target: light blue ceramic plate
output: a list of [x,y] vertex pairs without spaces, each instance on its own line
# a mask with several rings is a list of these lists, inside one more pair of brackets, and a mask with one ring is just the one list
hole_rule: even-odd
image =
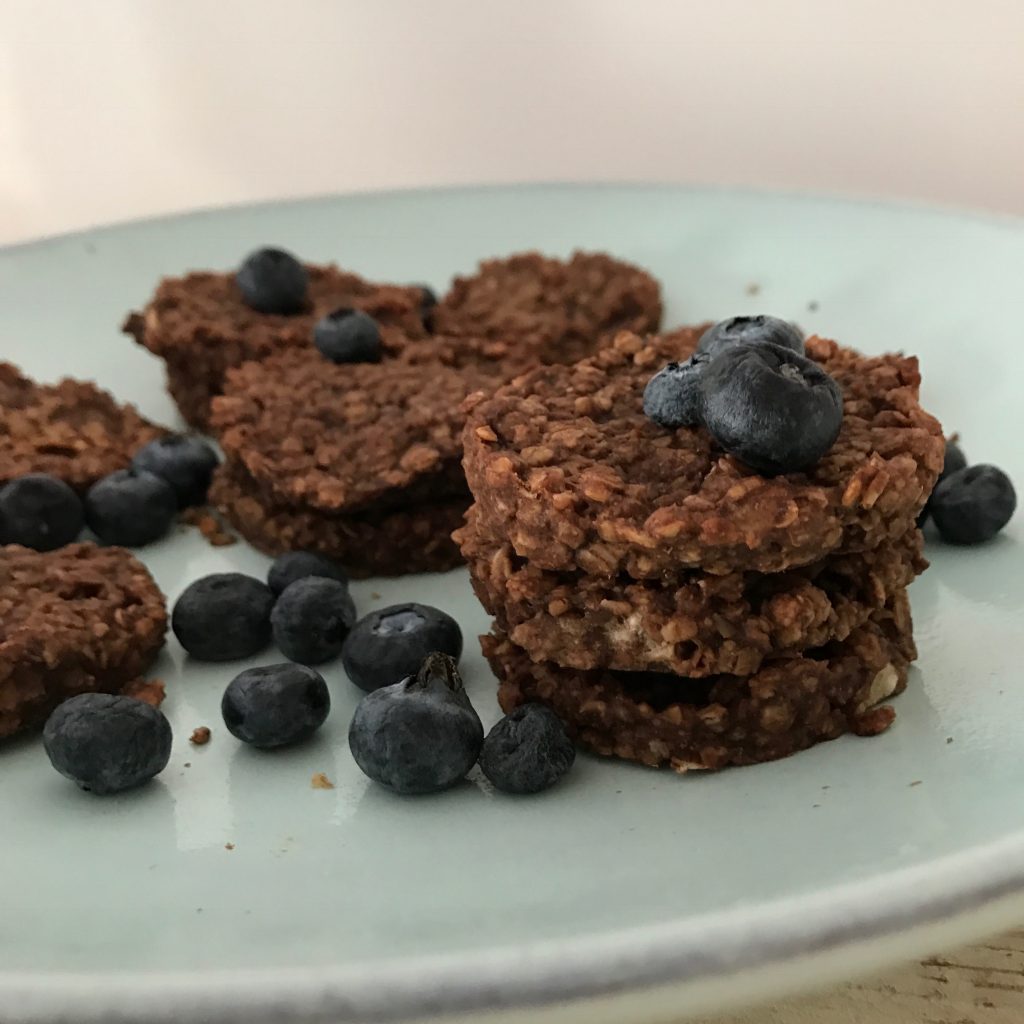
[[[338,667],[327,668],[335,709],[315,743],[269,756],[241,748],[219,724],[218,699],[234,669],[189,664],[172,640],[159,665],[176,738],[171,764],[157,783],[121,798],[91,798],[55,775],[35,739],[0,749],[0,1016],[6,1021],[387,1021],[498,1010],[508,1019],[649,1022],[826,980],[1024,917],[1024,688],[1021,665],[1024,552],[1019,518],[997,542],[978,550],[928,549],[934,566],[913,592],[921,657],[890,733],[873,740],[844,739],[769,766],[685,778],[583,757],[565,785],[536,800],[502,799],[475,781],[436,799],[402,800],[368,784],[350,759],[344,735],[357,695]],[[158,363],[117,331],[124,312],[142,303],[159,277],[191,267],[231,267],[251,248],[269,241],[385,279],[429,282],[438,288],[481,257],[531,247],[562,254],[576,246],[605,249],[649,267],[665,284],[668,324],[759,311],[778,313],[868,352],[902,349],[922,356],[926,402],[977,461],[995,461],[1024,484],[1023,230],[1020,223],[869,203],[657,187],[538,187],[374,195],[228,210],[93,231],[0,251],[0,353],[44,380],[67,374],[93,378],[159,421],[176,422]],[[212,550],[191,530],[142,553],[171,600],[199,574],[226,568],[262,573],[267,561],[243,545]],[[463,573],[356,585],[360,609],[401,599],[434,601],[458,615],[469,639],[487,627]],[[489,725],[497,716],[493,682],[471,639],[465,669],[472,697]],[[201,723],[214,728],[210,745],[194,749],[187,737]],[[312,789],[309,778],[322,770],[337,788]]]

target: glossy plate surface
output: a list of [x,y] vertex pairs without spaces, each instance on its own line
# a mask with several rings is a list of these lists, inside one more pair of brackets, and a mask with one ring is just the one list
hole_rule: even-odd
[[[394,1020],[497,1008],[529,1018],[551,1003],[619,993],[618,1024],[819,981],[828,972],[870,966],[893,952],[918,952],[926,924],[956,938],[1007,919],[1024,884],[1024,691],[1019,670],[1024,571],[1021,517],[996,542],[978,550],[928,547],[934,566],[912,589],[921,658],[891,732],[875,740],[843,739],[774,765],[685,778],[582,757],[565,785],[536,800],[503,799],[475,781],[435,799],[402,800],[368,784],[351,760],[344,737],[358,694],[337,666],[327,666],[334,711],[315,743],[270,755],[241,748],[219,723],[219,696],[236,667],[191,665],[172,639],[155,672],[167,681],[175,744],[170,767],[155,785],[118,798],[95,799],[56,776],[34,738],[0,748],[0,819],[5,823],[0,893],[0,1015],[6,1020]],[[388,194],[234,209],[108,228],[0,251],[0,353],[42,380],[71,375],[95,379],[157,420],[176,423],[158,363],[117,331],[124,312],[143,303],[159,277],[189,268],[234,266],[249,249],[269,242],[382,279],[428,282],[439,289],[482,257],[533,246],[559,255],[575,247],[601,248],[649,267],[665,284],[668,325],[744,312],[773,312],[871,353],[897,348],[922,356],[925,405],[961,436],[971,459],[997,463],[1024,485],[1021,334],[1024,228],[1014,222],[878,204],[660,187],[538,187]],[[360,583],[353,588],[360,610],[410,598],[435,603],[459,617],[467,638],[465,677],[487,725],[498,716],[493,682],[473,639],[487,624],[462,571],[443,576]],[[171,600],[198,575],[227,568],[263,573],[268,562],[245,545],[213,549],[191,529],[141,553]],[[193,748],[188,734],[203,723],[214,730],[209,746]],[[815,970],[807,956],[832,952],[832,966]],[[314,772],[325,772],[335,789],[311,788]]]

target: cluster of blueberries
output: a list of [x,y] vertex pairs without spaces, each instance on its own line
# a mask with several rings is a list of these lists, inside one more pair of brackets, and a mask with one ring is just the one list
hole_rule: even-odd
[[[290,252],[277,248],[261,248],[246,257],[236,275],[236,281],[244,301],[251,308],[260,312],[279,315],[292,315],[305,311],[308,301],[308,271]],[[348,307],[335,310],[321,318],[314,326],[313,342],[323,356],[335,363],[380,362],[382,353],[380,329],[376,321],[366,312]],[[429,322],[430,312],[438,301],[431,287],[419,284],[422,294],[421,314],[425,322]]]
[[765,475],[798,472],[816,463],[833,446],[842,424],[843,400],[839,385],[817,364],[804,355],[804,338],[798,329],[784,320],[764,315],[736,317],[716,323],[701,336],[696,352],[685,362],[669,364],[650,380],[643,395],[644,413],[657,424],[670,428],[704,425],[722,448]]
[[171,434],[154,440],[137,451],[129,468],[112,473],[91,486],[82,500],[66,482],[48,474],[34,473],[15,478],[0,489],[0,544],[19,544],[40,551],[54,550],[76,540],[86,526],[105,544],[138,548],[162,538],[168,532],[180,509],[204,503],[218,458],[213,448],[199,437]]
[[[232,679],[222,696],[221,711],[226,728],[238,739],[259,748],[274,748],[307,740],[325,721],[332,707],[326,680],[312,667],[340,656],[350,680],[367,692],[357,707],[349,728],[349,743],[355,761],[367,776],[401,794],[422,794],[445,790],[464,778],[476,763],[496,788],[509,793],[536,793],[556,783],[574,763],[574,747],[558,717],[541,705],[526,705],[499,721],[485,737],[481,720],[470,702],[457,668],[464,640],[456,620],[436,608],[411,602],[378,610],[357,621],[346,574],[330,560],[311,552],[292,552],[276,559],[265,582],[239,573],[218,573],[196,580],[180,595],[172,611],[172,629],[185,651],[196,660],[222,662],[252,657],[274,641],[289,662],[244,670]],[[164,713],[138,700],[102,694],[82,694],[63,703],[52,713],[44,729],[44,746],[56,770],[93,792],[114,792],[137,786],[162,771],[170,756],[171,731]]]
[[[842,425],[843,401],[839,385],[817,364],[805,356],[803,335],[794,325],[769,315],[733,317],[715,324],[701,336],[695,353],[685,362],[670,363],[649,380],[643,396],[644,415],[667,429],[703,425],[722,449],[767,476],[802,471],[816,464],[833,446]],[[987,464],[968,466],[962,451],[953,443],[948,443],[943,471],[919,522],[921,526],[930,517],[942,539],[955,544],[977,544],[991,539],[1008,523],[1017,506],[1013,484],[1002,470]]]

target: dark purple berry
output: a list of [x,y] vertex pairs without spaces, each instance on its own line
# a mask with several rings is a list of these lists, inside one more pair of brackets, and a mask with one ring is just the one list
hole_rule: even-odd
[[236,274],[236,281],[246,305],[262,313],[287,315],[302,311],[306,306],[308,286],[308,274],[305,268],[292,254],[278,248],[262,248],[250,254],[245,260]]
[[78,536],[84,524],[84,512],[81,500],[68,484],[57,478],[44,474],[30,474],[13,479],[0,488],[0,544],[17,544],[40,551],[50,551],[73,542]]
[[376,321],[368,314],[360,310],[345,308],[330,313],[317,322],[314,329],[314,342],[317,348],[326,358],[336,363],[375,363],[381,360],[382,351],[380,331]]
[[257,654],[269,644],[271,637],[271,611],[274,605],[274,596],[263,581],[238,573],[220,573],[206,576],[195,581],[184,590],[174,605],[171,620],[172,630],[184,649],[193,657],[205,661],[217,662],[241,659]]
[[706,353],[712,357],[735,344],[774,344],[803,355],[805,350],[803,336],[793,324],[776,317],[765,315],[737,316],[718,322],[704,332],[698,344],[698,352]]
[[646,416],[658,425],[669,429],[698,425],[702,419],[703,392],[701,386],[701,376],[711,357],[704,353],[696,353],[685,361],[669,363],[649,380],[643,394],[643,410]]
[[356,619],[356,608],[345,583],[319,576],[310,576],[291,583],[278,597],[271,615],[271,623],[275,642],[282,653],[292,661],[308,665],[320,664],[337,657]]
[[407,603],[387,607],[371,612],[355,624],[345,642],[342,652],[343,663],[350,680],[362,689],[370,691],[396,683],[416,673],[428,655],[434,652],[442,652],[458,660],[462,653],[463,639],[459,625],[451,616],[436,608],[416,603]]
[[135,469],[149,472],[166,481],[174,491],[179,509],[205,503],[213,473],[219,461],[216,452],[207,442],[196,436],[182,435],[169,435],[154,440],[137,451],[132,460],[132,465]]
[[965,545],[979,544],[991,539],[1003,529],[1013,516],[1016,506],[1016,495],[1012,482],[1003,471],[992,465],[981,464],[957,470],[942,480],[933,492],[929,505],[931,516],[942,539],[950,543]]
[[356,763],[367,776],[401,794],[427,794],[447,789],[465,777],[477,761],[483,741],[483,727],[465,692],[454,659],[439,653],[429,655],[415,677],[368,693],[357,706],[349,731],[349,745]]
[[134,468],[129,468],[115,472],[95,483],[86,494],[84,505],[86,522],[99,539],[106,544],[130,547],[140,547],[158,540],[167,534],[176,517],[178,506],[174,490],[168,482],[155,474]]
[[317,671],[304,665],[284,663],[245,670],[233,679],[223,695],[221,709],[225,725],[234,736],[244,742],[260,748],[280,747],[307,739],[323,724],[329,714],[331,703],[327,684]]
[[723,449],[765,475],[797,472],[811,467],[830,450],[842,426],[843,400],[839,386],[818,364],[788,349],[769,343],[733,345],[722,349],[702,374],[705,426]]
[[53,711],[45,725],[43,733],[44,748],[54,768],[84,789],[97,794],[109,794],[133,788],[151,779],[166,767],[171,752],[172,734],[168,720],[159,709],[135,698],[99,693],[84,693],[66,700]]
[[548,708],[540,704],[526,704],[516,709],[499,721],[486,736],[480,756],[480,767],[497,789],[513,794],[532,794],[550,788],[568,772],[575,760],[575,749],[560,719]]

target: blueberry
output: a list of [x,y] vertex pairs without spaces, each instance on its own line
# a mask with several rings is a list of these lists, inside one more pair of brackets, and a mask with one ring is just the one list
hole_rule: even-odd
[[643,410],[646,416],[660,426],[670,429],[700,424],[702,417],[702,403],[701,376],[710,356],[705,353],[696,353],[685,361],[669,363],[649,380],[645,388],[643,398]]
[[483,727],[465,692],[454,659],[442,653],[433,653],[427,657],[416,676],[372,692],[363,697],[356,709],[349,730],[349,745],[357,765],[370,778],[402,794],[423,794],[441,791],[463,779],[477,761],[483,741]]
[[967,460],[962,450],[955,442],[947,441],[945,449],[943,468],[938,480],[940,482],[952,474],[967,467]]
[[344,570],[330,559],[315,552],[303,551],[294,551],[283,554],[275,559],[268,573],[267,582],[272,592],[277,596],[288,586],[297,580],[312,576],[329,578],[347,584],[348,577]]
[[[947,440],[945,451],[943,468],[936,482],[936,486],[951,474],[967,466],[967,459],[963,452],[955,442]],[[930,496],[917,519],[917,526],[923,528],[931,512],[930,501]]]
[[54,769],[86,790],[99,794],[115,793],[141,785],[162,771],[168,763],[172,741],[172,732],[168,720],[160,710],[135,698],[99,693],[84,693],[66,700],[53,711],[45,725],[43,733],[44,747]]
[[200,438],[186,435],[170,435],[152,441],[137,451],[132,460],[132,466],[136,469],[152,473],[169,483],[175,493],[178,507],[183,508],[205,503],[213,472],[218,463],[217,454],[209,444]]
[[1016,507],[1016,495],[1012,482],[1003,471],[992,465],[981,464],[957,470],[942,480],[933,492],[929,505],[932,518],[943,540],[955,544],[970,545],[982,543],[994,537],[1011,519]]
[[83,526],[84,514],[81,500],[63,480],[44,474],[29,474],[16,478],[0,488],[0,544],[17,544],[40,551],[50,551],[72,542],[77,538]]
[[236,281],[246,305],[257,311],[270,314],[291,314],[299,312],[305,307],[308,287],[308,274],[305,268],[292,254],[278,248],[262,248],[250,254],[242,264],[236,275]]
[[273,637],[279,649],[289,660],[308,665],[323,663],[336,657],[341,652],[344,641],[356,619],[356,611],[346,583],[318,576],[310,576],[291,583],[278,597],[271,615]]
[[224,691],[221,707],[223,719],[228,730],[239,740],[260,748],[273,748],[307,739],[324,723],[330,710],[331,703],[327,684],[319,673],[304,665],[284,663],[245,670],[235,677]]
[[381,360],[381,341],[379,328],[375,320],[363,311],[343,307],[318,320],[314,330],[314,342],[321,354],[335,363],[375,363]]
[[774,344],[803,355],[805,348],[802,334],[793,324],[776,317],[765,315],[737,316],[718,322],[703,333],[696,351],[706,353],[713,357],[725,349],[736,344]]
[[432,327],[433,317],[433,311],[438,302],[438,298],[434,290],[428,285],[420,283],[416,285],[421,291],[421,298],[420,309],[422,318],[425,326],[429,329]]
[[177,513],[177,499],[171,485],[151,472],[130,468],[115,472],[95,483],[88,491],[85,498],[85,516],[88,526],[104,543],[132,547],[143,546],[159,539],[167,533]]
[[524,704],[500,720],[486,735],[480,757],[480,768],[497,789],[513,794],[533,794],[553,786],[574,765],[575,749],[560,719],[548,708],[539,704]]
[[354,626],[342,650],[343,664],[350,679],[362,689],[370,691],[399,682],[416,673],[429,653],[436,652],[447,654],[457,661],[462,654],[463,638],[457,622],[449,615],[433,607],[415,603],[407,603],[387,607],[368,614]]
[[766,475],[802,471],[817,462],[833,445],[842,425],[843,401],[839,386],[819,365],[797,353],[769,342],[755,345],[739,344],[724,348],[709,364],[702,377],[705,425],[723,449]]
[[172,611],[172,630],[184,649],[195,658],[205,661],[227,661],[249,657],[259,652],[269,643],[271,636],[270,614],[274,604],[274,597],[269,588],[260,580],[238,573],[219,573],[202,577],[188,586],[179,597]]

